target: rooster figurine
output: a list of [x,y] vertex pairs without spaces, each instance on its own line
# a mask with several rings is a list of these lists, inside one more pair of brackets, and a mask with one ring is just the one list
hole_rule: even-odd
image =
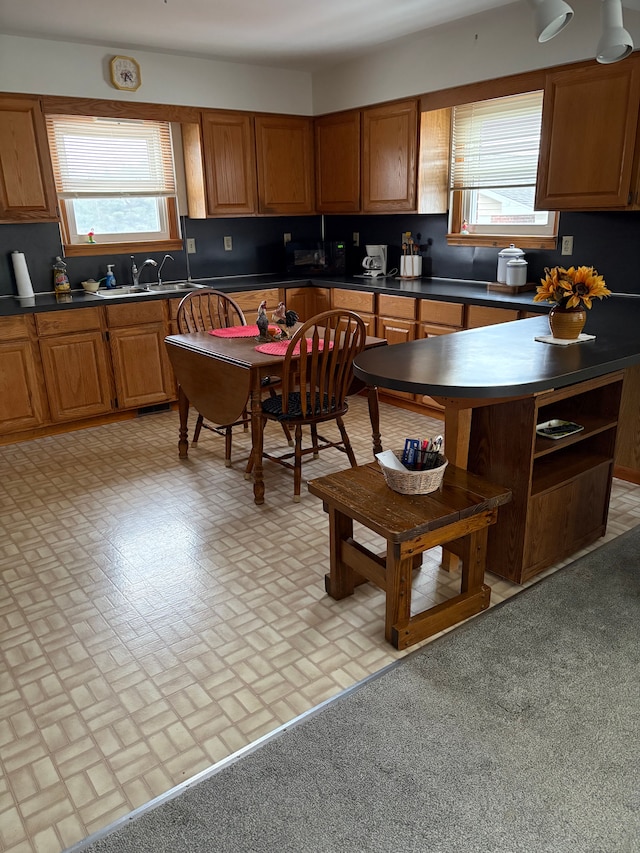
[[269,340],[268,331],[269,323],[266,312],[267,301],[263,300],[260,304],[258,310],[258,315],[256,321],[259,333],[260,340]]
[[285,310],[285,324],[287,328],[293,327],[299,320],[299,315],[295,311],[291,310]]
[[286,321],[286,308],[285,303],[281,301],[272,315],[272,321],[273,321],[281,325],[284,325]]

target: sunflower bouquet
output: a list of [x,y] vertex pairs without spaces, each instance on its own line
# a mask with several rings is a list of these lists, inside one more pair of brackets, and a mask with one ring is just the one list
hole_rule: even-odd
[[592,308],[592,299],[597,298],[601,299],[610,295],[611,291],[606,287],[604,279],[593,267],[582,266],[576,267],[571,266],[568,270],[563,267],[545,268],[545,277],[541,279],[541,285],[537,287],[537,292],[533,299],[534,303],[546,301],[568,308],[576,308],[583,307],[588,309]]

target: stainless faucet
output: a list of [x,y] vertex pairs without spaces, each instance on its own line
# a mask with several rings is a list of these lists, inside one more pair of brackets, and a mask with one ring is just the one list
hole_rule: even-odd
[[157,267],[158,265],[156,261],[149,258],[144,261],[139,270],[136,265],[134,256],[131,256],[132,264],[131,269],[132,283],[134,288],[138,288],[144,290],[149,290],[149,284],[140,285],[139,278],[146,265]]
[[162,278],[161,276],[163,267],[167,259],[175,260],[171,254],[165,254],[158,268],[157,276],[157,280],[158,286],[162,286]]

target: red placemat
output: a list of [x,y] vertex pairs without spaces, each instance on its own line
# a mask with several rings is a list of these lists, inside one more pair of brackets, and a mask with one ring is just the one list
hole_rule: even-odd
[[[260,344],[254,348],[255,350],[262,353],[272,355],[285,355],[290,341],[277,341],[268,343]],[[300,343],[298,343],[293,351],[296,356],[300,351]],[[319,341],[319,350],[322,350],[324,346],[324,341]],[[310,347],[312,343],[312,339],[306,339]],[[333,342],[330,342],[329,348],[333,348]]]
[[259,335],[259,331],[257,325],[246,325],[244,326],[236,326],[209,330],[209,334],[214,336],[228,338],[251,337],[255,337]]

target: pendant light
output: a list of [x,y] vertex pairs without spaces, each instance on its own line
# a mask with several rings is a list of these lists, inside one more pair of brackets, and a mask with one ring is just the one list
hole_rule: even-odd
[[616,62],[623,59],[633,51],[633,40],[628,31],[624,29],[623,20],[622,4],[621,0],[602,0],[602,34],[597,47],[596,58],[599,63],[608,64]]
[[527,0],[534,10],[538,42],[543,43],[549,40],[559,33],[569,23],[572,18],[574,13],[571,7],[563,0]]

